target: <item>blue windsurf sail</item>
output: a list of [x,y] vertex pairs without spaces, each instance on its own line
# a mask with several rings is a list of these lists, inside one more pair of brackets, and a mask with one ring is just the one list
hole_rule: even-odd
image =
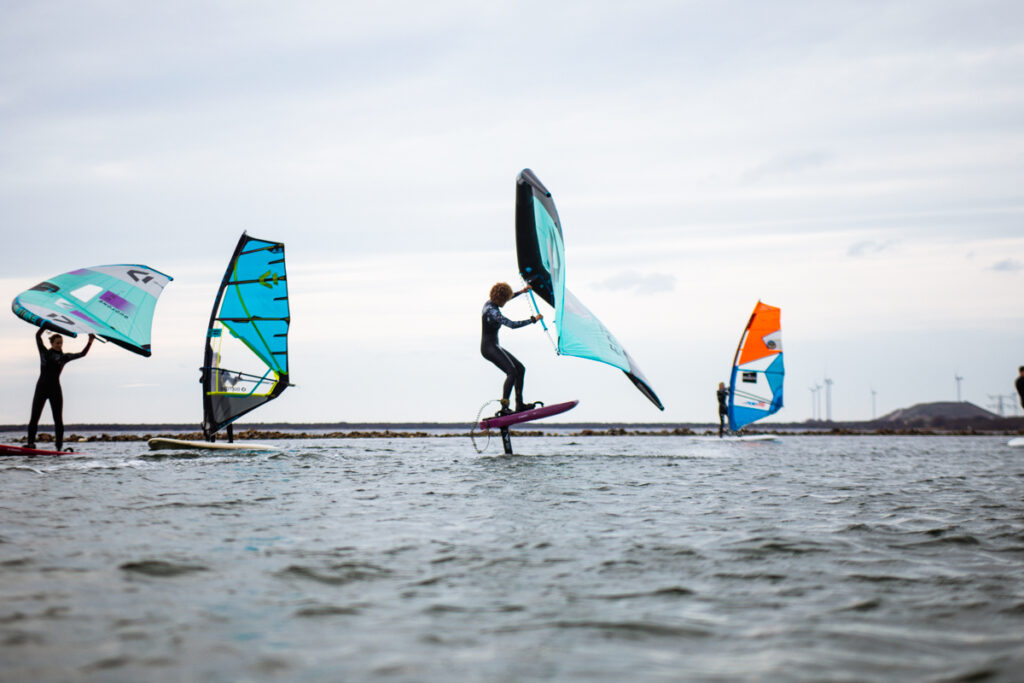
[[750,423],[773,414],[783,407],[784,364],[781,337],[781,312],[779,308],[758,301],[741,337],[734,359],[727,403],[730,430],[735,431]]
[[530,169],[524,169],[517,178],[516,211],[516,239],[518,262],[521,275],[535,293],[555,309],[556,347],[559,354],[590,359],[609,364],[623,371],[638,389],[659,409],[664,410],[663,405],[631,357],[602,323],[565,285],[565,252],[561,225],[551,194]]
[[202,428],[207,438],[248,412],[276,398],[289,386],[288,353],[287,342],[290,318],[284,247],[282,243],[253,238],[243,233],[231,258],[215,300],[208,328],[202,373],[204,415]]
[[128,264],[124,265],[105,265],[79,269],[53,277],[18,295],[12,302],[12,310],[17,316],[34,325],[49,328],[72,337],[82,334],[92,334],[142,356],[151,357],[151,328],[157,300],[164,288],[173,278],[145,265]]

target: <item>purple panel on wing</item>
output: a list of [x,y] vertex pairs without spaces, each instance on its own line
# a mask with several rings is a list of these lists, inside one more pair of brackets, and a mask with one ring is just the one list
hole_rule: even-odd
[[111,291],[106,291],[100,296],[100,300],[106,303],[112,307],[124,313],[130,314],[135,311],[136,307],[134,304],[123,298]]
[[73,310],[69,312],[75,316],[93,325],[99,325],[101,324],[86,314],[81,312],[77,310]]
[[78,269],[69,272],[68,274],[72,275],[81,276],[88,275],[91,271],[88,269]]

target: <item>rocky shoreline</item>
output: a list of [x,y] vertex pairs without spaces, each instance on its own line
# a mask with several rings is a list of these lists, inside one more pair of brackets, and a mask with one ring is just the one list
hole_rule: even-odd
[[[392,438],[439,438],[470,437],[470,431],[435,433],[418,430],[365,430],[317,432],[246,429],[236,432],[235,439],[241,441]],[[1023,436],[1024,429],[996,430],[978,430],[973,427],[953,429],[913,428],[860,429],[835,427],[827,430],[758,430],[744,431],[745,436],[755,434],[791,437],[810,436]],[[562,436],[579,437],[608,436],[624,437],[633,436],[718,436],[717,430],[695,430],[688,428],[662,429],[657,430],[611,427],[604,429],[583,429],[571,431],[512,430],[513,435],[540,437]],[[167,438],[187,440],[203,440],[202,432],[168,433],[107,433],[84,435],[70,434],[64,439],[68,443],[110,442],[128,442],[147,441],[153,438]],[[36,443],[51,443],[55,440],[51,433],[39,433]],[[11,443],[26,443],[27,437],[11,438]]]

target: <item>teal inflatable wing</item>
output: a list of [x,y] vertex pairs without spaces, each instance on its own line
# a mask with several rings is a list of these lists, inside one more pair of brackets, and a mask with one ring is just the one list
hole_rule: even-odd
[[127,264],[123,265],[105,265],[79,269],[53,277],[18,295],[12,302],[12,311],[19,317],[33,325],[50,328],[72,337],[82,334],[92,334],[140,355],[151,357],[151,326],[157,300],[164,288],[173,278],[145,265]]
[[516,221],[516,240],[518,261],[521,275],[537,294],[555,309],[555,325],[557,332],[557,349],[559,354],[580,357],[606,363],[622,370],[642,393],[659,409],[664,410],[663,405],[633,360],[612,334],[590,310],[565,286],[565,251],[561,226],[551,194],[530,169],[524,169],[517,178]]

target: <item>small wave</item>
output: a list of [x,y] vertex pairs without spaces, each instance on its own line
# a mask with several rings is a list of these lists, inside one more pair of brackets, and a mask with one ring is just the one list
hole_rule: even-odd
[[116,656],[102,659],[82,667],[80,670],[85,673],[92,673],[111,670],[123,667],[131,663],[132,659],[125,656]]
[[219,509],[253,505],[263,501],[273,500],[273,498],[262,498],[258,499],[242,499],[215,501],[208,501],[191,503],[178,501],[147,506],[143,509],[163,509],[186,508],[210,508]]
[[890,547],[903,549],[954,546],[976,546],[981,545],[981,541],[973,535],[967,534],[959,534],[955,535],[938,537],[928,540],[913,542],[891,544]]
[[594,599],[607,600],[627,600],[650,597],[682,597],[691,596],[696,593],[692,590],[678,586],[674,586],[654,590],[641,592],[588,596]]
[[843,612],[866,612],[873,611],[880,608],[882,605],[882,600],[875,598],[874,599],[860,600],[839,608],[835,611],[842,613]]
[[208,571],[207,567],[200,565],[192,565],[182,564],[160,560],[144,560],[136,562],[130,562],[122,564],[119,568],[122,570],[155,577],[172,577],[202,571]]
[[342,585],[360,581],[373,580],[385,577],[392,574],[391,570],[370,564],[354,563],[342,563],[327,566],[323,568],[300,565],[292,565],[277,573],[282,577],[295,577],[312,580],[329,585]]
[[706,629],[689,626],[671,625],[651,622],[629,621],[595,621],[585,620],[581,621],[562,620],[547,623],[503,628],[498,631],[521,631],[543,629],[574,629],[597,630],[604,632],[610,635],[618,635],[626,637],[649,636],[694,638],[692,637],[709,637],[714,634]]
[[298,609],[295,613],[295,617],[310,618],[336,616],[344,616],[357,615],[362,613],[362,609],[365,605],[342,606],[317,604]]

